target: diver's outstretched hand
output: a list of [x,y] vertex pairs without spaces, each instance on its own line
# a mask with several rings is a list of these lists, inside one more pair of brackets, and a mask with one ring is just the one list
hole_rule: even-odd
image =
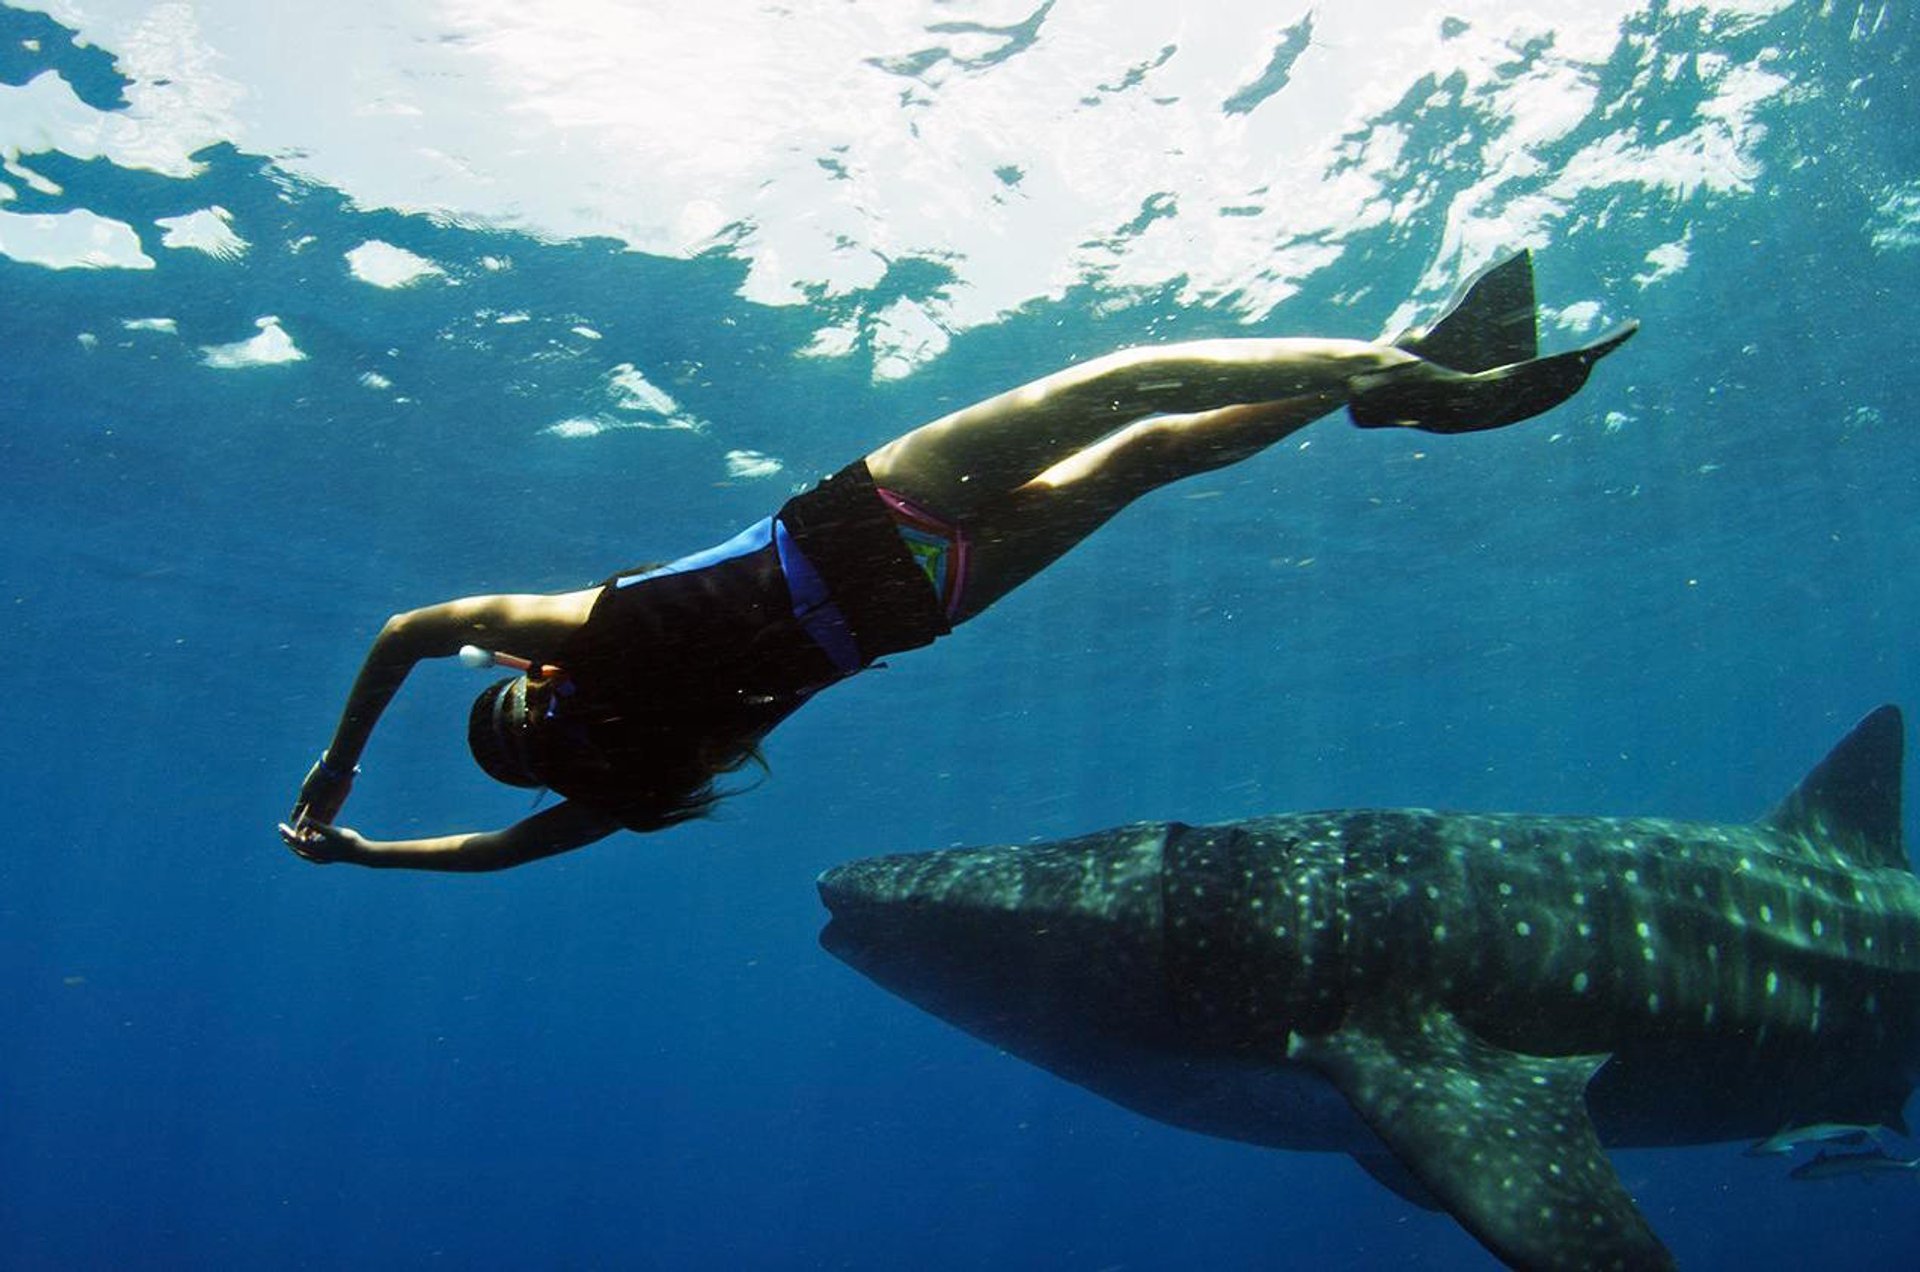
[[364,853],[366,842],[362,836],[349,828],[301,819],[291,823],[282,823],[276,828],[284,843],[297,855],[310,862],[322,864],[356,860]]
[[288,819],[296,828],[315,823],[329,824],[335,821],[351,791],[358,766],[338,768],[330,764],[328,757],[322,754],[305,778]]

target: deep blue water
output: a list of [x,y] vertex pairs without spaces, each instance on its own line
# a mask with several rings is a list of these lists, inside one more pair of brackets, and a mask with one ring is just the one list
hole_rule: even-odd
[[[1252,461],[1150,497],[1023,591],[944,642],[828,692],[774,735],[766,780],[709,821],[485,878],[311,868],[272,835],[384,616],[472,591],[559,589],[716,541],[886,436],[1069,361],[1142,341],[1245,332],[1234,313],[1151,295],[1117,307],[1090,285],[958,337],[942,360],[899,382],[872,383],[865,359],[798,359],[821,315],[749,305],[724,251],[681,261],[367,210],[226,146],[187,182],[53,154],[34,159],[63,193],[18,192],[16,213],[90,206],[134,225],[218,203],[254,246],[241,265],[147,244],[152,271],[53,270],[0,258],[0,629],[14,658],[0,747],[12,801],[0,886],[0,1264],[11,1267],[1461,1268],[1491,1261],[1451,1220],[1410,1210],[1343,1159],[1257,1150],[1148,1123],[978,1043],[876,989],[818,949],[817,872],[864,853],[1062,836],[1147,817],[1201,821],[1320,806],[1405,805],[1742,819],[1763,813],[1854,719],[1882,701],[1920,704],[1920,454],[1910,390],[1920,247],[1886,233],[1888,194],[1920,179],[1912,13],[1887,5],[1878,36],[1858,38],[1856,6],[1798,4],[1740,39],[1779,50],[1799,90],[1766,110],[1765,176],[1743,196],[1618,196],[1574,209],[1537,262],[1542,298],[1640,316],[1645,329],[1574,404],[1533,425],[1460,439],[1355,432],[1336,418]],[[1920,1258],[1920,1196],[1909,1179],[1812,1185],[1720,1146],[1616,1156],[1647,1214],[1687,1267],[1908,1266]],[[528,805],[473,772],[456,727],[477,682],[456,667],[425,666],[381,727],[347,819],[389,836],[509,821]],[[1353,235],[1346,257],[1259,329],[1372,336],[1432,255],[1440,227],[1417,220]],[[583,321],[718,432],[618,432],[578,445],[539,432],[598,399],[607,360],[579,354]],[[51,64],[103,109],[117,99],[111,64],[40,16],[0,7],[0,80],[19,84]],[[462,287],[378,292],[349,278],[342,253],[374,237],[440,262]],[[267,313],[296,335],[308,361],[215,374],[195,346],[245,339]],[[1648,248],[1688,234],[1689,266],[1656,288],[1633,284]],[[715,481],[735,447],[784,457],[777,482]],[[1689,109],[1682,87],[1636,100],[1651,129]],[[1408,158],[1450,181],[1438,123]],[[122,319],[165,314],[191,339],[123,329]],[[904,275],[859,298],[874,305],[936,281]],[[1647,28],[1680,46],[1687,17],[1658,10]]]

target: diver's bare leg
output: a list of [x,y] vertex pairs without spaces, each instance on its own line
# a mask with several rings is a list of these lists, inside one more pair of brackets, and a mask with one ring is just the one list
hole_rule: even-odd
[[1346,401],[1349,379],[1419,360],[1392,346],[1356,340],[1300,338],[1247,338],[1213,340],[1126,350],[1064,370],[929,423],[877,449],[866,459],[876,481],[946,517],[965,522],[1044,472],[1119,429],[1154,415],[1203,413],[1233,405],[1299,397],[1327,398],[1329,410]]
[[1139,421],[1071,455],[994,502],[978,509],[970,522],[971,556],[961,620],[975,615],[1055,561],[1140,495],[1181,478],[1231,465],[1254,454],[1340,406],[1346,399],[1345,387],[1268,402],[1237,404],[1194,414],[1157,416]]

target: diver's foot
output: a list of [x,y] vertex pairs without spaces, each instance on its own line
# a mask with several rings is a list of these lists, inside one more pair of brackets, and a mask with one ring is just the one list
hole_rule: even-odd
[[1629,339],[1639,327],[1631,320],[1580,349],[1471,374],[1456,372],[1430,362],[1414,362],[1354,377],[1350,382],[1349,415],[1359,427],[1408,427],[1436,433],[1461,433],[1499,428],[1541,414],[1571,397],[1585,383],[1594,364]]

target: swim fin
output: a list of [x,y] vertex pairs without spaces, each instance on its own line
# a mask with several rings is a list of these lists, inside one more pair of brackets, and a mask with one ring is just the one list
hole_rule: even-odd
[[1395,346],[1456,371],[1479,372],[1533,360],[1538,357],[1535,293],[1531,254],[1524,249],[1479,271],[1461,287],[1442,314],[1430,326],[1409,328],[1392,341]]
[[1638,330],[1638,322],[1629,320],[1590,344],[1569,352],[1465,374],[1430,361],[1418,361],[1354,377],[1349,383],[1352,395],[1347,408],[1354,423],[1362,427],[1409,427],[1437,433],[1461,433],[1499,428],[1542,413],[1571,397],[1586,381],[1594,363],[1616,349]]

